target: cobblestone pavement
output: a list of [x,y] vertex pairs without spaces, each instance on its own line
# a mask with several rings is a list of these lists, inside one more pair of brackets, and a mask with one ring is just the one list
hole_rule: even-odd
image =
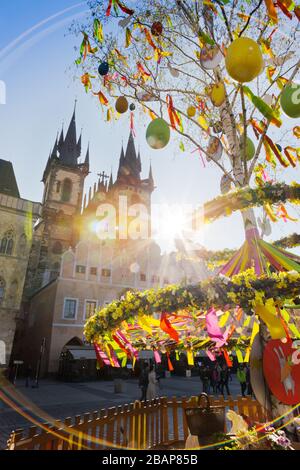
[[[124,393],[115,393],[113,381],[104,381],[77,383],[64,383],[46,379],[40,381],[39,388],[26,388],[24,382],[20,379],[15,387],[10,384],[8,388],[3,389],[6,396],[14,397],[14,402],[18,404],[23,414],[27,414],[39,422],[47,422],[47,414],[56,419],[60,419],[126,403],[130,403],[140,398],[140,392],[137,380],[131,379],[125,381]],[[158,392],[158,396],[186,396],[197,395],[203,390],[199,377],[173,377],[161,379],[161,386]],[[7,440],[11,432],[19,428],[24,429],[34,424],[0,400],[0,449],[5,448]],[[232,396],[240,395],[240,388],[234,375],[232,380],[229,384],[230,391]]]

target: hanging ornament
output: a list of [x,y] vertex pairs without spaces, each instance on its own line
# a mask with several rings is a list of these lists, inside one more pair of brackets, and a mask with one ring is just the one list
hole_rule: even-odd
[[129,109],[130,107],[130,111],[134,111],[136,108],[135,104],[133,103],[131,103]]
[[158,37],[162,34],[163,30],[163,26],[161,22],[158,21],[153,23],[151,28],[151,32],[153,36]]
[[170,73],[174,78],[178,78],[180,74],[180,72],[172,67],[168,62],[168,68]]
[[207,154],[206,158],[208,162],[212,159],[215,161],[217,161],[221,158],[223,150],[223,147],[221,142],[219,138],[212,136],[209,140],[208,146],[206,151],[208,155]]
[[120,27],[125,28],[128,26],[129,26],[130,22],[131,22],[132,16],[128,16],[130,17],[127,17],[119,21],[119,23],[118,23]]
[[256,151],[254,144],[250,138],[248,137],[247,136],[246,143],[246,160],[249,161],[253,158],[255,154],[255,149]]
[[260,335],[257,333],[254,338],[250,354],[250,378],[251,384],[255,397],[262,407],[268,410],[271,410],[271,405],[267,388],[265,382],[263,371],[263,347],[262,347]]
[[143,91],[141,92],[137,92],[136,95],[137,99],[141,101],[148,102],[156,101],[160,100],[154,95]]
[[193,118],[196,114],[196,108],[193,106],[189,106],[187,110],[187,113],[188,117]]
[[223,56],[221,50],[216,46],[211,46],[207,45],[201,49],[200,56],[200,61],[201,65],[204,69],[208,69],[208,70],[216,68],[220,63],[222,60]]
[[292,118],[300,118],[300,84],[292,83],[288,83],[284,88],[281,95],[280,103],[283,110],[286,115]]
[[98,71],[101,76],[106,76],[108,74],[109,70],[109,65],[106,61],[102,62],[99,66]]
[[273,103],[273,96],[269,94],[266,94],[263,98],[264,102],[269,106],[271,107]]
[[259,45],[253,40],[246,37],[240,37],[235,39],[228,48],[225,60],[226,69],[231,78],[242,83],[251,81],[261,73],[263,66],[263,58]]
[[128,102],[126,98],[127,97],[120,96],[117,100],[115,106],[116,111],[120,114],[126,113],[128,109]]
[[210,98],[214,106],[219,107],[224,103],[226,96],[226,90],[224,85],[222,82],[218,82],[212,86],[210,93]]
[[223,129],[222,128],[222,123],[219,121],[216,122],[212,124],[213,132],[217,134],[221,133]]
[[222,176],[220,184],[220,190],[223,195],[229,192],[231,188],[231,180],[229,176],[230,175],[224,175]]
[[152,121],[149,125],[146,132],[146,139],[149,146],[154,149],[161,149],[167,146],[169,142],[170,138],[170,128],[168,124],[165,120],[161,118],[157,118]]

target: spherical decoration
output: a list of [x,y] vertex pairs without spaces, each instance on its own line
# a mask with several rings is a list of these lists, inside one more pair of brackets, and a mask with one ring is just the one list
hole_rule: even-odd
[[127,97],[120,96],[117,100],[115,106],[116,111],[121,114],[127,112],[128,108],[128,102],[126,98]]
[[206,151],[208,155],[207,154],[206,158],[208,162],[212,159],[215,161],[217,161],[221,158],[223,150],[223,147],[221,141],[217,137],[213,136],[211,138],[210,136],[208,147]]
[[151,31],[152,35],[157,37],[161,35],[163,31],[163,27],[162,23],[158,21],[159,22],[155,22],[152,24]]
[[187,110],[187,115],[191,118],[195,116],[196,114],[196,108],[193,106],[189,106]]
[[286,115],[292,118],[300,118],[300,84],[292,83],[288,83],[284,88],[282,92],[280,101],[282,109]]
[[165,120],[161,118],[157,118],[150,123],[147,129],[146,135],[146,139],[149,146],[154,149],[161,149],[167,146],[170,140],[170,128],[168,124]]
[[217,67],[220,63],[223,57],[221,50],[216,46],[206,46],[201,49],[200,57],[200,61],[201,65],[204,69],[213,69]]
[[101,76],[104,76],[108,74],[109,70],[109,64],[106,62],[102,62],[99,66],[98,71]]
[[226,68],[229,75],[235,80],[239,82],[250,82],[260,74],[264,65],[263,58],[259,45],[253,40],[246,37],[239,37],[233,41],[227,50],[225,61]]
[[219,107],[224,103],[226,96],[226,90],[224,84],[221,82],[220,82],[213,85],[210,93],[210,97],[212,102],[214,106]]
[[256,151],[254,144],[250,138],[248,137],[247,136],[246,143],[246,157],[247,161],[251,161],[255,154],[255,149]]
[[135,104],[133,103],[131,103],[130,106],[130,111],[134,111],[136,108]]

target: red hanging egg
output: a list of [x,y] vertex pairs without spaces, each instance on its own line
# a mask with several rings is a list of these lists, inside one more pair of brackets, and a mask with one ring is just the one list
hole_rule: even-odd
[[152,35],[157,37],[161,35],[163,31],[163,26],[161,22],[155,22],[152,24],[151,31]]

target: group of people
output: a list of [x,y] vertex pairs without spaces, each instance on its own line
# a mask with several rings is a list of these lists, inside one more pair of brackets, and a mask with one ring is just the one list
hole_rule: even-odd
[[[221,366],[217,363],[211,368],[205,365],[201,365],[199,370],[200,372],[200,378],[202,382],[202,391],[205,393],[209,393],[213,392],[215,394],[219,392],[223,395],[226,390],[227,395],[230,395],[229,383],[232,379],[231,374],[231,370],[225,363]],[[249,369],[246,365],[242,365],[238,367],[237,374],[237,378],[240,384],[241,388],[241,392],[244,397],[247,391],[247,395],[252,395],[252,390],[250,380],[250,374]]]
[[139,378],[139,386],[141,389],[141,393],[142,393],[140,401],[152,400],[152,399],[156,398],[157,392],[157,386],[159,382],[153,364],[144,363],[141,370]]

